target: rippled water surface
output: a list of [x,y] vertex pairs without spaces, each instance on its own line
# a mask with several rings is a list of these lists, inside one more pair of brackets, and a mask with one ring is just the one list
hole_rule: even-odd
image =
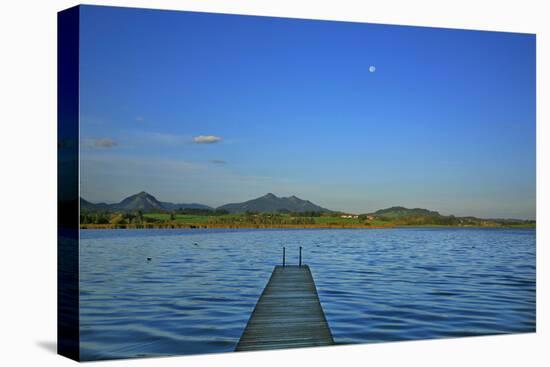
[[310,265],[330,328],[337,343],[360,343],[535,331],[535,231],[526,229],[402,229],[361,230],[81,230],[80,266],[81,302],[81,356],[83,360],[233,351],[274,265],[281,262],[282,245],[287,247],[287,263],[298,263],[298,245],[304,248],[304,262]]

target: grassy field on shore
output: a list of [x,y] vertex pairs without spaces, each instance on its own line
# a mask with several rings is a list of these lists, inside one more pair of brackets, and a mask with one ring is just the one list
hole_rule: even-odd
[[380,221],[365,222],[357,218],[342,218],[339,216],[305,217],[295,218],[287,214],[269,215],[265,215],[260,218],[254,215],[236,214],[227,214],[216,216],[185,214],[155,213],[144,213],[142,221],[127,221],[111,220],[107,223],[82,223],[80,228],[386,228],[395,227],[391,223]]
[[[343,218],[339,216],[320,216],[318,217],[310,217],[314,221],[313,225],[365,225],[365,221],[358,218]],[[199,224],[208,224],[210,216],[182,214],[176,214],[172,221],[176,223]],[[170,221],[170,214],[164,213],[150,213],[144,215],[145,218],[149,218],[161,221]],[[219,217],[225,219],[237,220],[243,216],[242,214],[227,214]],[[370,225],[386,226],[389,223],[379,220],[370,221]],[[292,218],[289,214],[280,214],[283,218],[288,219]]]
[[81,228],[97,229],[150,228],[384,228],[407,227],[466,227],[489,228],[535,228],[536,224],[532,221],[515,222],[502,220],[482,220],[475,218],[459,219],[451,218],[452,220],[444,221],[422,216],[401,218],[368,217],[360,216],[345,217],[337,214],[325,214],[311,217],[301,216],[294,216],[290,214],[250,213],[212,215],[172,213],[140,213],[136,214],[122,213],[97,214],[93,217],[85,217],[81,222]]

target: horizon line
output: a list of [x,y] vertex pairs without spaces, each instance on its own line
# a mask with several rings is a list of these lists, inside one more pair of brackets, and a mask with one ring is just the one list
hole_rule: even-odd
[[[192,201],[188,202],[179,202],[159,200],[156,195],[154,195],[144,190],[142,190],[137,193],[126,196],[117,202],[103,201],[99,201],[93,202],[79,195],[79,198],[95,205],[100,204],[105,204],[110,205],[117,204],[130,197],[142,194],[146,194],[151,196],[160,202],[176,204],[194,204],[206,206],[215,210],[225,205],[232,204],[237,204],[271,195],[275,196],[277,198],[289,198],[294,197],[304,201],[307,201],[315,205],[320,206],[307,199],[303,199],[295,195],[285,196],[279,196],[271,192],[271,191],[263,195],[239,202],[235,201],[230,201],[224,204],[213,206]],[[536,218],[524,218],[522,219],[518,218],[497,216],[491,217],[477,217],[473,215],[467,215],[441,214],[438,210],[434,210],[420,207],[421,206],[408,207],[401,205],[392,205],[387,207],[377,209],[366,212],[357,213],[355,212],[339,210],[335,210],[324,208],[332,212],[336,212],[346,214],[360,215],[363,214],[372,214],[380,210],[385,210],[393,208],[402,208],[410,210],[421,209],[435,212],[442,216],[466,217],[470,217],[487,220],[513,220],[536,221]]]

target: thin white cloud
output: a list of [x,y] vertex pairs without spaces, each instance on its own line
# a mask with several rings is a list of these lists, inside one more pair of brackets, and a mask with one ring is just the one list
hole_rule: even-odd
[[212,159],[214,160],[210,160],[210,164],[211,163],[219,165],[223,165],[227,164],[227,161],[219,159]]
[[108,138],[101,138],[103,139],[98,139],[94,141],[94,145],[95,147],[104,148],[111,148],[117,145],[118,145],[118,143],[112,139]]
[[84,148],[112,148],[118,145],[118,142],[111,138],[102,138],[96,139],[90,138],[86,138],[81,140],[81,146]]
[[209,144],[221,142],[222,138],[217,136],[211,135],[200,135],[193,138],[194,142],[198,144]]

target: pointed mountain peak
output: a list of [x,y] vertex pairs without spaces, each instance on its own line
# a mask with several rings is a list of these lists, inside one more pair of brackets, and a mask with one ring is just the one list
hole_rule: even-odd
[[120,211],[128,212],[129,211],[139,210],[149,212],[174,211],[174,210],[187,208],[194,209],[206,209],[211,210],[212,208],[206,205],[194,203],[189,204],[181,203],[161,202],[154,196],[144,191],[132,195],[125,198],[118,203],[113,204],[99,203],[92,203],[81,197],[80,200],[80,207],[89,210],[95,209],[99,210]]
[[144,191],[135,194],[130,196],[124,199],[117,205],[120,209],[127,210],[141,210],[162,209],[162,204],[155,197]]
[[272,193],[266,193],[268,194],[264,195],[264,198],[268,198],[273,199],[278,197]]

